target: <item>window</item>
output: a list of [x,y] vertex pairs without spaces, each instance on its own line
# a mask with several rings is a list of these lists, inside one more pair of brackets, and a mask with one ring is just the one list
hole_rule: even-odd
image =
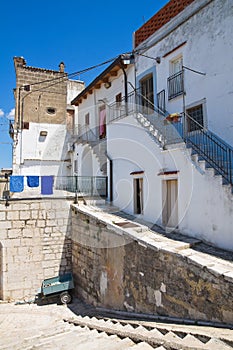
[[88,112],[85,116],[85,125],[88,126],[89,126],[90,122],[90,116]]
[[122,94],[120,93],[118,94],[117,94],[115,98],[117,107],[120,107],[122,100]]
[[56,109],[52,107],[48,107],[47,109],[47,113],[50,114],[55,114],[56,113]]
[[168,100],[169,100],[178,96],[182,95],[184,92],[183,67],[183,61],[182,56],[179,57],[171,61],[170,62],[170,75],[168,79]]
[[101,106],[103,107],[100,107],[99,112],[99,138],[102,139],[106,137],[106,110],[105,106]]
[[23,129],[25,129],[29,130],[29,122],[23,122]]
[[153,76],[151,73],[150,75],[144,78],[140,81],[140,91],[141,97],[142,113],[148,114],[152,114],[154,111],[154,95],[153,80]]
[[204,125],[203,110],[203,106],[201,103],[200,105],[187,109],[186,111],[188,115],[187,120],[187,131],[190,132],[197,130],[201,130]]
[[181,55],[180,57],[179,57],[175,59],[170,61],[170,75],[173,75],[178,73],[182,71],[183,60]]
[[143,210],[143,178],[135,178],[134,181],[134,210],[135,214],[142,214]]

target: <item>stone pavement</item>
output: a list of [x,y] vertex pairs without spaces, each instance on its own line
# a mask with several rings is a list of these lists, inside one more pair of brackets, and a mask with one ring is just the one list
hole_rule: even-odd
[[53,304],[39,306],[35,304],[29,304],[17,305],[4,303],[0,304],[0,350],[62,350],[79,349],[122,350],[126,349],[137,350],[148,350],[152,349],[161,350],[191,350],[198,349],[221,350],[228,350],[232,349],[233,341],[233,330],[224,328],[202,327],[195,325],[190,325],[166,323],[162,322],[158,323],[150,321],[126,320],[100,316],[98,310],[75,299],[73,303],[68,306]]

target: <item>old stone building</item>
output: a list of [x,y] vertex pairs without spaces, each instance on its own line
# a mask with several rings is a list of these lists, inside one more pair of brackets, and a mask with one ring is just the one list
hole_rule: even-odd
[[64,72],[65,66],[63,62],[60,63],[58,71],[47,69],[27,66],[25,59],[21,57],[15,57],[14,62],[16,77],[15,102],[15,122],[12,136],[14,140],[13,165],[13,174],[17,174],[24,175],[28,174],[47,175],[69,175],[69,156],[67,153],[67,143],[72,135],[75,115],[75,108],[69,105],[71,99],[84,88],[84,83],[80,81],[69,81],[67,73]]

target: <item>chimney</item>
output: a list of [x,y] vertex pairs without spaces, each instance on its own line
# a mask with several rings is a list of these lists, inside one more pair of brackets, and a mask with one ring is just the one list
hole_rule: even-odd
[[62,73],[64,73],[65,66],[64,62],[61,62],[59,65],[59,71]]
[[26,65],[26,60],[22,57],[14,57],[14,62],[15,68],[21,66],[21,67],[25,67]]

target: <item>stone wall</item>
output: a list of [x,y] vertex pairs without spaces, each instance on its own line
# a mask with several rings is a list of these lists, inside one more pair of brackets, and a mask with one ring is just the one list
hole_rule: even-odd
[[34,297],[43,280],[71,270],[71,243],[70,236],[71,232],[70,209],[70,202],[63,199],[47,200],[11,201],[7,208],[2,200],[0,203],[0,299],[7,300],[28,299]]
[[[18,104],[20,104],[20,115],[21,121],[26,122],[46,123],[53,124],[60,124],[65,123],[66,119],[67,81],[67,74],[63,72],[40,68],[31,67],[26,65],[26,61],[22,58],[16,57],[14,60],[16,75],[16,108],[15,125],[16,127],[19,120],[19,108]],[[55,108],[55,113],[50,115],[47,111],[48,107]],[[23,86],[30,85],[30,90],[26,92]]]
[[127,230],[121,230],[111,223],[107,216],[105,220],[99,219],[96,213],[88,213],[88,209],[80,209],[73,207],[72,212],[72,241],[73,271],[77,295],[89,302],[99,306],[129,311],[150,313],[160,315],[191,319],[233,323],[233,312],[229,307],[233,301],[233,291],[232,272],[224,274],[224,269],[217,262],[217,258],[190,249],[188,245],[163,238],[150,231],[138,233],[135,229],[135,236],[127,234]]

